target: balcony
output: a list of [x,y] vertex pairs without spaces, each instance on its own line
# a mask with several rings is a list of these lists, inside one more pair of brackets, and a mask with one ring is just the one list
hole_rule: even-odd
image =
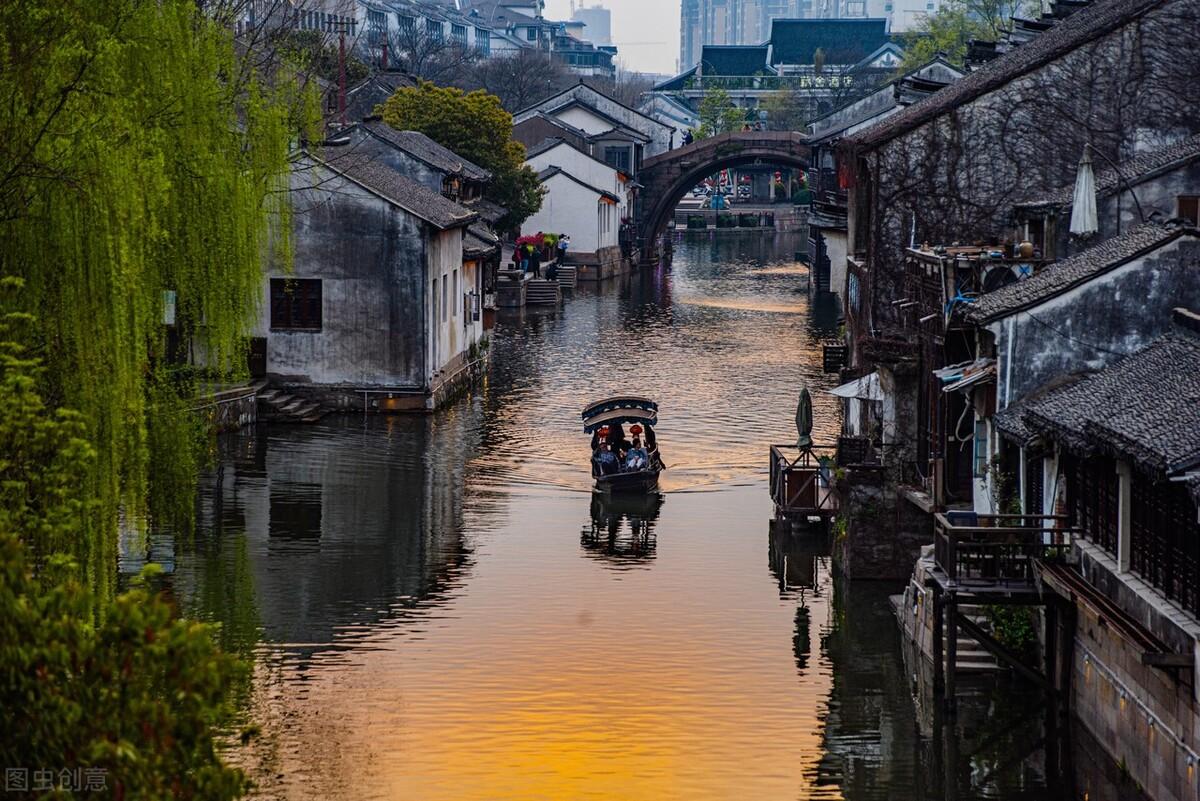
[[1056,515],[983,514],[950,511],[934,513],[934,557],[939,580],[948,588],[980,594],[1010,595],[1033,592],[1037,563],[1066,561],[1079,530],[1069,527],[1067,517]]

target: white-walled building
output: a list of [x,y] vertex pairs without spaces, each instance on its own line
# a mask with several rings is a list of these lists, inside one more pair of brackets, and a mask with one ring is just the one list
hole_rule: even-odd
[[[636,175],[642,158],[653,156],[671,149],[675,133],[672,127],[628,106],[581,82],[521,111],[514,115],[514,125],[542,113],[556,117],[599,140],[611,137],[613,142],[597,142],[597,156],[621,170]],[[629,148],[629,162],[610,160],[609,153],[616,157],[621,148]]]
[[559,166],[551,166],[539,172],[538,178],[547,191],[540,210],[526,220],[521,230],[526,233],[541,231],[549,233],[564,233],[570,236],[570,255],[577,260],[607,262],[620,260],[618,233],[620,225],[620,197],[616,194],[578,178]]
[[476,259],[464,254],[464,240],[479,215],[392,169],[373,155],[327,143],[320,156],[303,152],[294,159],[291,186],[294,199],[293,233],[294,265],[289,272],[270,266],[263,285],[263,313],[254,333],[265,351],[267,376],[275,386],[318,399],[324,407],[387,410],[435,408],[470,376],[475,349],[484,335],[481,317],[482,276]]
[[578,149],[562,139],[549,139],[536,146],[527,150],[525,163],[538,173],[553,167],[560,167],[572,175],[597,188],[611,192],[619,198],[618,213],[621,218],[628,216],[633,204],[633,184],[628,175]]

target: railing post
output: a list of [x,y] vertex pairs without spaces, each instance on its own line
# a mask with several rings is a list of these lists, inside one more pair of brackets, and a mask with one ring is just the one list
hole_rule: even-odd
[[946,650],[945,687],[944,706],[948,714],[953,714],[956,710],[956,684],[958,628],[957,621],[957,603],[955,590],[951,589],[947,594],[946,607]]

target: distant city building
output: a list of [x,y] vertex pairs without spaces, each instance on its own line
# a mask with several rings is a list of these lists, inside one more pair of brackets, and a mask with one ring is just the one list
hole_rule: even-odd
[[773,21],[778,19],[831,20],[882,19],[887,33],[897,33],[915,29],[923,16],[937,12],[943,0],[681,0],[681,17],[679,70],[687,70],[699,62],[704,45],[740,45],[759,44],[770,38]]
[[706,45],[701,48],[698,64],[655,86],[652,93],[662,98],[656,118],[666,111],[665,100],[697,111],[706,92],[717,87],[725,90],[736,107],[746,110],[747,120],[767,121],[762,102],[782,91],[791,93],[804,118],[815,118],[870,93],[874,87],[894,74],[904,57],[904,50],[889,38],[884,18],[868,19],[774,19],[765,43],[753,45]]
[[599,5],[589,7],[584,5],[572,10],[572,20],[581,22],[586,26],[582,36],[598,45],[612,44],[611,33],[611,14],[610,10]]

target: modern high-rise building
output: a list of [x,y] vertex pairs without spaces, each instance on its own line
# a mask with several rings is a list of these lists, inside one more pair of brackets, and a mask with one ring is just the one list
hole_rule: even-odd
[[587,39],[597,45],[608,45],[612,43],[611,34],[611,13],[609,9],[599,5],[574,7],[572,2],[572,19],[585,24],[584,34]]

